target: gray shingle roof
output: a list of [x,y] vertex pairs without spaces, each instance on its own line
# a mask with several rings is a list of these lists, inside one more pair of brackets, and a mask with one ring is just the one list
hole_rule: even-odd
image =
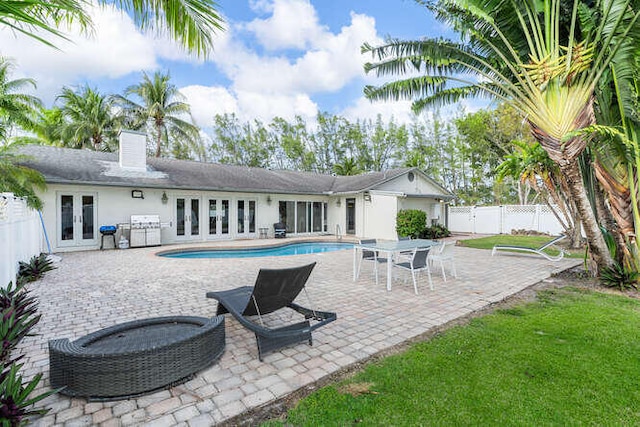
[[306,172],[278,170],[161,158],[147,158],[147,172],[123,171],[118,165],[118,154],[45,146],[29,145],[20,148],[20,152],[31,157],[25,164],[41,172],[48,183],[64,183],[155,188],[260,192],[274,192],[296,194],[319,194],[356,192],[370,189],[376,186],[411,170],[407,168],[368,173],[355,176],[336,176]]

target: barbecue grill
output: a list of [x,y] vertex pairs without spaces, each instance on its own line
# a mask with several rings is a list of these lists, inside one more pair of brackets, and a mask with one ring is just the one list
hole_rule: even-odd
[[101,243],[100,250],[102,250],[103,249],[104,239],[105,236],[111,236],[113,240],[114,248],[116,248],[115,236],[117,229],[117,227],[113,225],[104,225],[99,228],[99,232],[101,233]]
[[130,247],[157,246],[161,244],[161,225],[159,215],[132,215],[130,222]]

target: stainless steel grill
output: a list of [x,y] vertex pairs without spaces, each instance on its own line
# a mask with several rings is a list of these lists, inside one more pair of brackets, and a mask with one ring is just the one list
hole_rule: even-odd
[[130,221],[130,247],[156,246],[161,245],[161,225],[159,215],[132,215]]

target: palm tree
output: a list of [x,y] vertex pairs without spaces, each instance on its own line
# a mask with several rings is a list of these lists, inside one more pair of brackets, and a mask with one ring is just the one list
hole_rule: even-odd
[[43,204],[36,193],[36,189],[44,190],[46,186],[43,176],[35,170],[20,164],[29,160],[28,156],[17,154],[16,149],[20,144],[15,143],[13,144],[0,144],[0,192],[11,192],[17,196],[25,198],[29,207],[36,209],[42,209]]
[[505,177],[512,177],[525,186],[533,189],[538,195],[542,196],[542,200],[549,208],[565,231],[566,235],[570,238],[572,248],[578,248],[581,240],[579,223],[579,219],[574,204],[564,196],[563,188],[566,184],[557,164],[552,161],[538,142],[529,143],[522,141],[512,141],[515,150],[510,154],[506,155],[504,160],[496,169],[498,181],[502,181]]
[[63,101],[60,108],[64,121],[61,131],[61,139],[64,145],[76,148],[91,148],[95,150],[111,151],[116,141],[120,126],[118,120],[114,114],[112,103],[110,98],[89,87],[86,86],[76,91],[65,87],[57,99]]
[[[577,159],[589,140],[576,132],[595,123],[594,110],[594,90],[626,37],[635,27],[640,11],[628,12],[631,0],[615,0],[594,3],[597,9],[595,31],[583,34],[578,27],[578,10],[587,7],[578,0],[569,3],[558,0],[515,0],[488,3],[483,0],[446,0],[428,4],[439,19],[446,21],[467,40],[467,44],[435,39],[416,41],[391,41],[380,47],[363,46],[363,51],[372,53],[379,62],[365,65],[367,71],[376,71],[380,76],[414,73],[419,75],[375,87],[364,88],[369,99],[389,99],[408,98],[414,100],[413,108],[418,112],[429,106],[445,104],[467,97],[482,95],[507,101],[527,119],[534,137],[558,166],[566,179],[569,191],[579,211],[593,258],[598,267],[610,266],[613,261],[608,251],[586,193]],[[562,13],[561,6],[570,7],[569,16]]]
[[197,145],[192,143],[200,138],[198,127],[191,123],[190,106],[185,102],[186,98],[181,94],[175,85],[171,84],[169,75],[156,72],[151,80],[147,74],[143,72],[143,82],[129,87],[125,91],[125,95],[135,95],[139,102],[130,99],[119,95],[115,96],[115,101],[122,109],[123,119],[125,126],[129,126],[135,130],[145,130],[149,127],[153,136],[155,147],[155,156],[160,158],[164,147],[168,148],[173,138],[179,139],[181,145]]
[[31,79],[20,79],[10,80],[13,64],[10,60],[0,57],[0,140],[6,140],[15,125],[27,128],[33,124],[34,115],[37,108],[41,107],[41,101],[36,97],[23,92],[30,88],[35,88],[35,82]]
[[[131,15],[138,26],[142,29],[153,28],[160,30],[165,29],[171,37],[179,42],[189,51],[205,57],[212,49],[212,35],[222,29],[223,20],[216,10],[218,5],[212,0],[169,0],[159,1],[137,0],[97,0],[101,4],[113,4]],[[46,36],[39,36],[37,32],[44,31],[54,38],[66,38],[59,28],[63,24],[78,23],[85,31],[91,28],[92,22],[86,10],[90,3],[83,0],[23,0],[19,1],[0,1],[0,25],[29,36],[47,45],[54,46]]]
[[336,175],[347,176],[352,176],[362,174],[363,170],[359,168],[356,162],[353,158],[349,157],[344,159],[339,163],[333,164],[333,170]]

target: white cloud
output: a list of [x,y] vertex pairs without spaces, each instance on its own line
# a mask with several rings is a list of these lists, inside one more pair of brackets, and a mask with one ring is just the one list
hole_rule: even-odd
[[[316,40],[322,37],[322,33],[326,32],[325,28],[320,26],[315,8],[306,0],[275,0],[270,6],[271,16],[265,19],[256,19],[246,24],[245,28],[253,32],[264,47],[270,50],[295,48],[300,49],[306,48]],[[266,10],[267,5],[256,5],[259,9]]]
[[194,85],[180,88],[180,92],[187,98],[187,102],[190,104],[192,116],[198,126],[205,127],[210,127],[213,121],[213,117],[218,114],[224,114],[239,113],[238,108],[238,103],[234,96],[224,87],[210,87],[198,85]]
[[169,41],[165,36],[141,33],[136,27],[130,17],[112,6],[106,6],[89,6],[88,11],[94,24],[94,30],[89,34],[82,34],[79,27],[75,24],[65,31],[68,40],[41,33],[39,34],[54,43],[58,50],[47,46],[27,36],[13,33],[4,26],[0,26],[0,44],[3,56],[10,57],[16,61],[18,75],[34,78],[38,83],[38,96],[48,103],[52,102],[54,97],[64,85],[70,86],[80,82],[119,78],[133,72],[158,69],[160,58],[195,62],[173,42]]
[[379,114],[386,122],[393,118],[396,123],[409,123],[413,121],[414,114],[411,110],[411,101],[397,101],[383,102],[379,101],[373,102],[363,97],[356,100],[352,105],[343,110],[340,114],[350,120],[354,121],[360,119],[368,119],[375,120]]

